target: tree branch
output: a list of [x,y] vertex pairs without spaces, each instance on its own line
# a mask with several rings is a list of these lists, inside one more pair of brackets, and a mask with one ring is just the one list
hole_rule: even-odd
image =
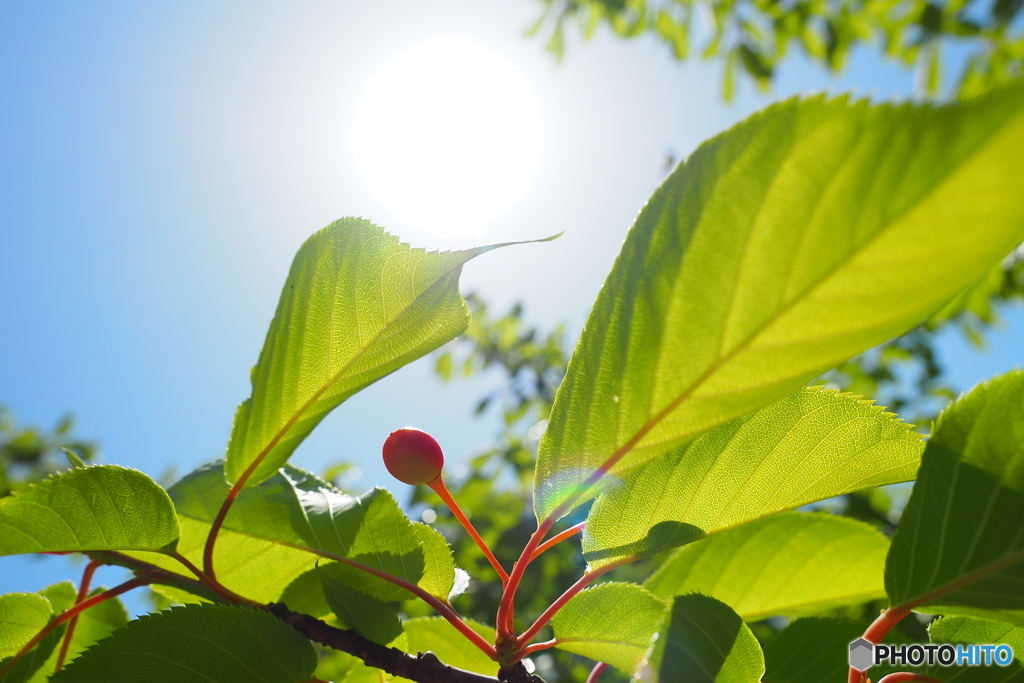
[[270,603],[267,610],[311,640],[325,646],[354,655],[370,666],[383,670],[388,673],[422,683],[530,683],[544,683],[542,679],[527,672],[521,662],[499,671],[497,677],[487,676],[449,666],[440,661],[433,653],[427,652],[412,656],[397,649],[378,644],[351,630],[338,629],[310,616],[293,612],[281,603]]

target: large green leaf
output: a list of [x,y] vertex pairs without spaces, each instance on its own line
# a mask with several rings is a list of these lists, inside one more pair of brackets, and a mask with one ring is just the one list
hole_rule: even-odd
[[236,483],[248,469],[255,467],[245,486],[254,486],[272,476],[327,413],[359,390],[457,336],[468,325],[469,311],[457,288],[463,265],[472,258],[499,245],[454,252],[431,252],[412,248],[367,220],[345,217],[310,237],[296,254],[258,362],[252,373],[252,395],[238,407],[227,452],[226,475]]
[[48,623],[53,612],[50,602],[42,596],[34,593],[13,593],[0,596],[0,659],[5,659],[14,655],[23,647]]
[[668,605],[637,584],[627,583],[605,583],[583,591],[572,598],[550,621],[555,637],[556,647],[606,663],[630,674],[634,673],[642,664],[652,648],[655,638],[664,620]]
[[0,499],[0,556],[23,553],[104,550],[139,550],[160,551],[174,548],[179,532],[175,511],[167,492],[141,472],[111,464],[72,470],[49,478],[22,491]]
[[1001,619],[1024,620],[1024,489],[1024,371],[1014,371],[978,386],[940,415],[926,449],[918,479],[893,540],[886,567],[886,590],[893,605],[913,604],[933,613],[956,613],[961,610]]
[[883,572],[889,540],[872,527],[852,519],[820,513],[784,512],[681,548],[656,571],[643,585],[663,600],[690,593],[701,593],[725,602],[745,620],[754,621],[781,614],[790,615],[805,614],[840,606],[860,603],[884,596]]
[[628,475],[620,485],[601,494],[589,513],[582,543],[586,560],[595,567],[635,556],[658,552],[780,511],[863,488],[913,479],[923,446],[920,435],[883,409],[849,395],[811,386],[748,415],[719,426],[682,447]]
[[929,627],[930,642],[938,644],[956,644],[974,645],[1005,644],[1011,647],[1015,655],[1014,659],[1008,666],[958,666],[950,667],[930,666],[928,673],[947,683],[1024,683],[1024,628],[1014,626],[1004,622],[955,616],[937,619]]
[[[846,679],[849,669],[849,644],[861,637],[868,624],[848,619],[809,617],[796,620],[769,640],[764,650],[765,668],[764,683],[813,683],[840,682]],[[874,669],[871,673],[873,680],[879,680]]]
[[[242,491],[227,516],[223,528],[247,538],[296,551],[348,558],[384,571],[417,585],[438,598],[447,599],[454,583],[454,565],[450,548],[441,535],[430,527],[410,521],[389,492],[375,489],[357,498],[343,494],[316,477],[288,466],[259,485]],[[179,514],[206,527],[211,524],[228,490],[220,465],[216,463],[196,469],[173,486],[170,491]],[[406,591],[360,570],[328,565],[323,570],[334,577],[344,572],[346,583],[386,601],[405,599],[412,596]],[[309,555],[309,563],[297,557],[289,570],[288,583],[311,568],[313,556]],[[258,547],[270,552],[266,545],[261,545],[244,554],[246,558],[253,556]],[[214,556],[219,578],[223,575]]]
[[771,107],[702,145],[657,191],[637,219],[591,313],[554,403],[548,428],[541,442],[535,482],[535,509],[543,521],[603,465],[618,474],[656,458],[706,430],[779,399],[840,362],[909,329],[985,273],[1024,238],[1024,154],[1024,86],[1017,85],[962,104],[943,107],[878,104],[820,97],[791,100]]
[[765,670],[764,656],[754,635],[739,616],[725,604],[707,596],[693,594],[674,598],[669,617],[651,659],[652,668],[657,672],[657,681],[663,683],[758,683]]
[[55,683],[206,683],[213,681],[220,683],[300,683],[311,678],[317,662],[314,647],[299,632],[266,612],[244,608],[210,604],[184,606],[141,617],[88,649],[50,679]]

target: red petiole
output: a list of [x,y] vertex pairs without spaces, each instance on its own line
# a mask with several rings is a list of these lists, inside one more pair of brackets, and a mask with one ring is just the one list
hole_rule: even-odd
[[924,683],[944,683],[938,679],[926,675],[909,672],[899,672],[890,674],[882,678],[878,683],[909,683],[913,682]]
[[[83,602],[88,596],[90,584],[95,571],[102,564],[91,559],[87,564],[84,570],[76,600],[76,604]],[[65,661],[69,647],[71,642],[77,625],[78,615],[76,614],[69,622],[55,667],[55,672],[61,670]]]
[[581,533],[584,530],[586,522],[581,522],[563,531],[549,539],[537,547],[530,558],[531,561],[535,559],[550,548],[564,540]]
[[16,663],[35,647],[42,639],[62,624],[74,618],[83,611],[95,605],[139,587],[152,583],[152,578],[145,576],[140,576],[123,583],[116,587],[79,602],[54,619],[29,641],[0,671],[0,678],[2,678],[14,667]]

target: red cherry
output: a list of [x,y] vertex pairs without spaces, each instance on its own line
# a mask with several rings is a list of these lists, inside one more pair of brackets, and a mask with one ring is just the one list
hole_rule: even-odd
[[383,445],[383,457],[387,470],[398,480],[411,485],[429,484],[440,476],[444,461],[442,449],[436,440],[425,432],[414,428],[404,428],[391,433]]

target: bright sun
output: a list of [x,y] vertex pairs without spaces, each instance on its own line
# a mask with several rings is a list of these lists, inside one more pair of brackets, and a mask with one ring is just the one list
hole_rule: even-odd
[[510,62],[481,45],[466,40],[446,38],[422,42],[391,57],[371,76],[356,106],[353,128],[354,156],[361,174],[376,199],[386,208],[417,227],[443,234],[479,233],[508,210],[524,195],[537,171],[541,159],[543,136],[540,106],[526,79]]

